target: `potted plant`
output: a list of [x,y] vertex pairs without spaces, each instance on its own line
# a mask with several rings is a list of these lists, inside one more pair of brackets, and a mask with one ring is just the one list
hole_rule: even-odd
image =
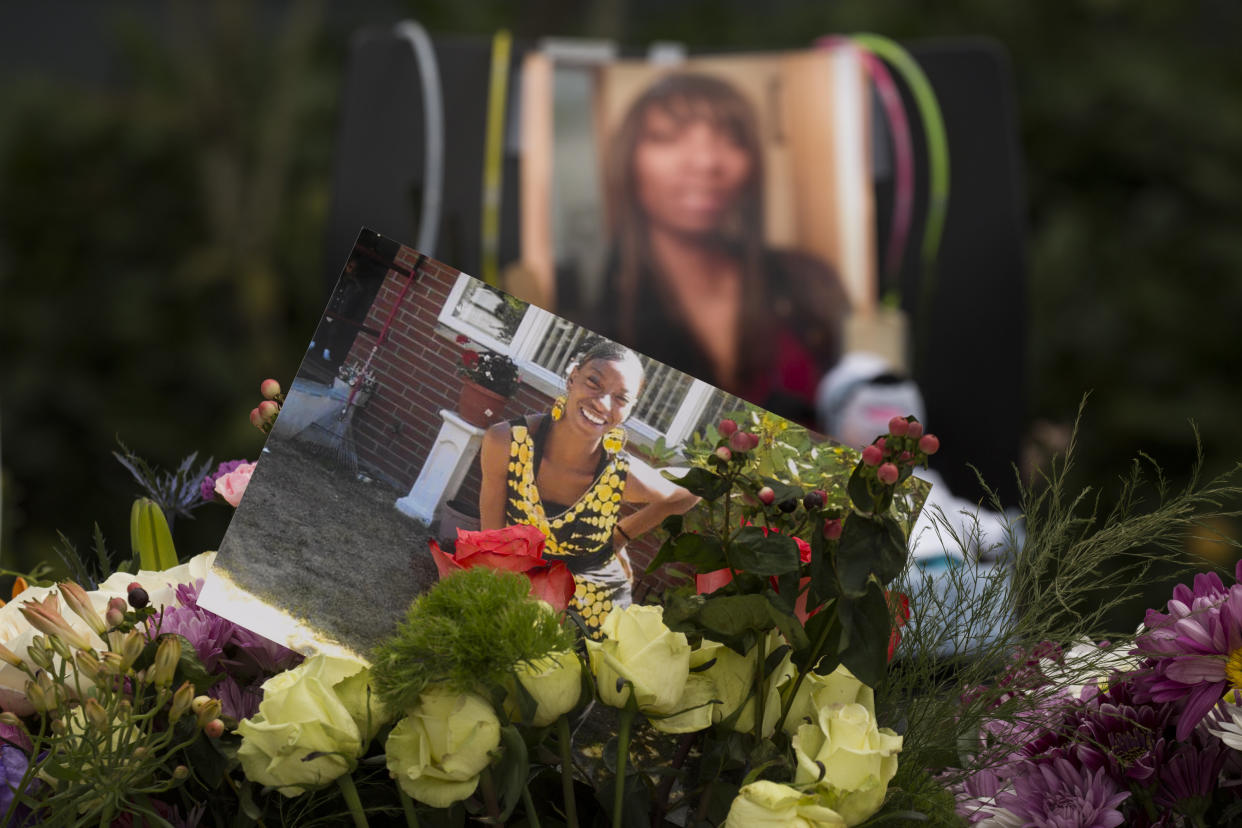
[[517,365],[507,356],[482,348],[471,348],[469,338],[460,334],[456,341],[461,347],[461,363],[457,373],[464,379],[458,402],[458,412],[468,423],[485,428],[503,419],[504,408],[507,401],[516,391],[520,381]]

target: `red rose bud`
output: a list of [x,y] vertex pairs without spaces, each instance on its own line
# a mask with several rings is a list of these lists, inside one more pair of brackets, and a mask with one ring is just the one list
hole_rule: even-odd
[[830,540],[837,540],[842,536],[843,526],[841,519],[830,519],[825,521],[823,529],[825,537]]
[[267,423],[275,420],[280,410],[280,406],[275,402],[271,400],[265,400],[259,404],[258,411],[264,422]]
[[890,433],[895,436],[904,436],[907,434],[910,424],[904,417],[896,416],[890,419],[888,426]]
[[732,458],[732,452],[728,447],[723,446],[716,448],[715,453],[717,457],[726,462],[729,462]]
[[917,440],[923,435],[924,431],[923,425],[920,422],[914,421],[909,422],[906,436],[912,439]]
[[773,503],[775,496],[774,490],[768,486],[764,486],[758,491],[757,496],[761,503],[765,505],[770,505]]
[[738,431],[734,431],[729,437],[728,442],[730,447],[733,451],[746,452],[754,448],[750,442],[750,436],[746,432]]
[[865,465],[873,467],[879,465],[883,456],[882,450],[876,445],[870,445],[865,448],[862,453],[862,461]]
[[920,451],[928,455],[933,455],[940,449],[940,440],[934,435],[929,433],[924,435],[919,439],[918,446]]
[[728,437],[733,434],[738,430],[738,425],[733,419],[722,419],[716,427],[722,436]]
[[469,342],[469,337],[463,334],[458,334],[455,341],[459,344],[463,345]]
[[877,470],[877,478],[883,483],[887,485],[892,485],[898,480],[899,472],[896,466],[890,461],[879,466]]
[[250,421],[253,426],[260,429],[264,429],[265,423],[258,407],[255,407],[250,413]]

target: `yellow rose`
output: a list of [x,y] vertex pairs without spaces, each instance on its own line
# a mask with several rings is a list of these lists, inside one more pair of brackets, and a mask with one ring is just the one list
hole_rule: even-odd
[[[716,657],[716,663],[704,673],[715,683],[716,697],[722,701],[714,710],[713,721],[719,722],[728,718],[741,708],[740,712],[732,722],[732,729],[739,732],[750,732],[754,730],[755,704],[754,688],[758,648],[753,648],[744,656],[722,645]],[[787,652],[780,664],[766,677],[765,686],[763,736],[770,736],[775,729],[781,706],[780,689],[794,674],[790,656]],[[769,655],[784,643],[777,630],[771,630],[767,638],[764,653]]]
[[820,709],[814,722],[801,725],[792,739],[797,765],[794,781],[799,784],[814,783],[822,789],[824,801],[840,814],[850,826],[856,825],[877,811],[883,803],[888,783],[896,773],[903,738],[887,728],[878,729],[871,711],[861,704],[829,704]]
[[[519,682],[536,702],[537,708],[529,724],[538,727],[548,726],[573,709],[577,704],[581,694],[581,662],[573,652],[560,652],[529,662],[520,662],[515,670]],[[520,720],[520,709],[512,693],[506,700],[506,709],[511,719]]]
[[598,642],[586,639],[591,670],[595,676],[601,701],[613,707],[625,707],[632,691],[639,711],[660,716],[680,712],[678,705],[688,680],[691,648],[684,634],[673,632],[662,622],[662,607],[632,605],[625,608],[613,608],[600,627],[605,639]]
[[723,828],[826,828],[830,826],[843,826],[847,824],[839,814],[820,803],[815,795],[802,793],[792,787],[765,780],[760,780],[743,787],[733,801]]
[[806,674],[798,689],[783,726],[783,731],[792,736],[802,724],[815,721],[818,710],[831,704],[861,704],[874,716],[874,691],[860,681],[843,665],[839,665],[833,672],[827,675],[820,675],[813,672]]
[[706,673],[711,669],[700,671],[696,669],[713,662],[724,648],[722,644],[704,639],[690,654],[688,663],[690,671],[682,694],[674,705],[672,715],[651,717],[650,721],[653,727],[665,733],[688,733],[703,730],[711,725],[718,705],[719,694],[715,683]]
[[443,688],[433,688],[423,693],[418,703],[390,732],[385,745],[388,769],[409,796],[435,808],[444,808],[471,795],[477,787],[480,773],[490,764],[493,753],[500,745],[500,724],[491,706],[484,698],[472,693],[459,693]]
[[238,756],[247,777],[260,784],[277,787],[282,794],[293,797],[331,782],[350,770],[371,738],[363,730],[370,724],[372,732],[383,722],[375,704],[371,704],[369,718],[367,712],[369,670],[360,662],[316,654],[292,670],[278,674],[263,684],[264,695],[256,717],[240,721],[236,731],[243,737]]

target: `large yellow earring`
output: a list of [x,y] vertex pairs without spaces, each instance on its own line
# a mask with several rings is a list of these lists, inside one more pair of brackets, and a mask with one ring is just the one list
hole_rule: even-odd
[[561,394],[555,398],[550,411],[550,415],[553,421],[559,421],[564,416],[567,399],[565,395]]
[[602,444],[605,451],[610,454],[616,454],[624,448],[627,438],[627,434],[624,428],[617,426],[606,432],[602,439]]

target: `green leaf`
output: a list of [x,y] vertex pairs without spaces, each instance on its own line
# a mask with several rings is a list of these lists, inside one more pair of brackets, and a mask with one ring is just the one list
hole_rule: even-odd
[[786,641],[796,650],[807,646],[807,636],[802,625],[794,614],[791,607],[786,610],[786,603],[783,596],[779,596],[769,590],[765,594],[769,601],[769,614],[776,627],[784,636]]
[[840,662],[838,656],[840,641],[836,602],[829,604],[822,610],[807,620],[805,632],[808,643],[804,648],[795,648],[794,660],[798,664],[812,669],[821,676],[832,672]]
[[666,471],[662,472],[663,476],[677,483],[691,492],[709,501],[715,500],[728,491],[730,487],[729,481],[725,478],[717,475],[706,469],[696,467],[690,469],[684,477],[678,478]]
[[667,542],[661,547],[659,558],[663,558],[667,550],[667,559],[688,564],[701,571],[711,571],[727,567],[728,563],[720,539],[713,536],[690,533],[686,533]]
[[778,576],[791,571],[796,571],[801,564],[797,545],[791,537],[774,532],[766,535],[760,527],[748,526],[742,528],[729,544],[729,559],[735,567],[757,575]]
[[750,649],[758,635],[764,634],[775,626],[771,605],[764,595],[744,595],[709,597],[704,603],[699,613],[699,622],[709,637],[724,643],[743,656]]
[[812,529],[811,538],[812,556],[810,566],[811,583],[809,589],[806,607],[809,611],[840,595],[841,591],[836,569],[836,557],[839,541],[830,541],[824,537],[821,526]]
[[890,613],[883,590],[878,582],[870,580],[863,596],[857,598],[843,597],[838,602],[838,616],[841,622],[843,635],[847,637],[848,642],[841,653],[840,661],[863,683],[876,687],[885,675],[887,664],[887,652],[890,635]]
[[847,595],[860,596],[867,588],[868,578],[873,574],[885,585],[902,572],[906,564],[907,550],[905,537],[896,521],[889,516],[874,517],[856,513],[845,521],[837,552],[837,570],[842,588]]

